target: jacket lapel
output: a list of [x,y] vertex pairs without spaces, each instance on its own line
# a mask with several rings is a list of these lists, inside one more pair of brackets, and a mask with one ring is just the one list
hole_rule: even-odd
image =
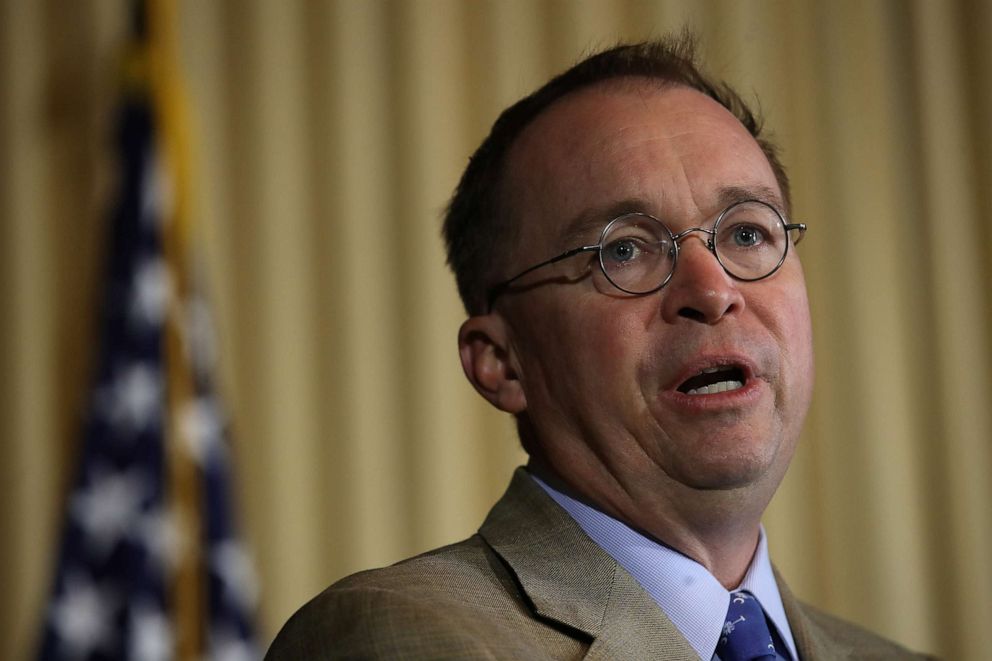
[[493,508],[479,533],[514,573],[537,617],[550,620],[591,638],[587,659],[625,658],[630,659],[666,659],[698,661],[699,657],[644,589],[611,557],[589,538],[567,513],[549,498],[520,467],[515,473],[506,494]]
[[776,569],[775,575],[785,611],[800,659],[847,659],[855,657],[855,650],[838,637],[831,635],[808,616],[807,612],[801,603],[791,592]]

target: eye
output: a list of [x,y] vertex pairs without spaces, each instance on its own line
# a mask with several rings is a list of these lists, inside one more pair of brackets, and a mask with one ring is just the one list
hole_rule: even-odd
[[765,238],[764,233],[760,228],[752,225],[739,225],[731,229],[731,237],[736,247],[746,248],[755,247],[763,243]]
[[625,263],[636,259],[641,253],[641,247],[642,241],[634,238],[622,238],[611,242],[603,248],[605,258],[615,263]]

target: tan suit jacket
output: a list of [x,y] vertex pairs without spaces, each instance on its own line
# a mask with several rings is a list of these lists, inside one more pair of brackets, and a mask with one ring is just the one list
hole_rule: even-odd
[[[361,572],[337,582],[299,610],[285,625],[268,652],[266,660],[327,659],[659,659],[699,661],[699,657],[650,596],[519,468],[506,493],[492,510],[477,534],[464,541],[426,553],[386,568]],[[798,650],[803,660],[922,658],[886,640],[799,603],[779,578],[779,587]]]

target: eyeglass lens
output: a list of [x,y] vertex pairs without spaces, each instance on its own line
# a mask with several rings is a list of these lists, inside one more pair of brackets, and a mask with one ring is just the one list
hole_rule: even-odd
[[[599,259],[604,273],[614,286],[628,293],[641,294],[653,291],[663,285],[673,272],[677,251],[671,232],[657,220],[642,214],[629,214],[615,219],[604,231],[600,244]],[[727,272],[740,280],[754,280],[763,278],[776,270],[784,258],[788,247],[788,236],[782,218],[772,207],[760,202],[748,201],[731,206],[719,218],[714,228],[714,236],[707,238],[719,261]]]

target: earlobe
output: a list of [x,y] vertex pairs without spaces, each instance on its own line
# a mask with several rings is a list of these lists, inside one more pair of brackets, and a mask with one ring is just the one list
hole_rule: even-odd
[[512,364],[507,328],[503,319],[496,314],[469,317],[462,325],[458,337],[460,358],[466,376],[478,392],[494,406],[504,411],[515,414],[526,410],[526,400],[517,371]]

